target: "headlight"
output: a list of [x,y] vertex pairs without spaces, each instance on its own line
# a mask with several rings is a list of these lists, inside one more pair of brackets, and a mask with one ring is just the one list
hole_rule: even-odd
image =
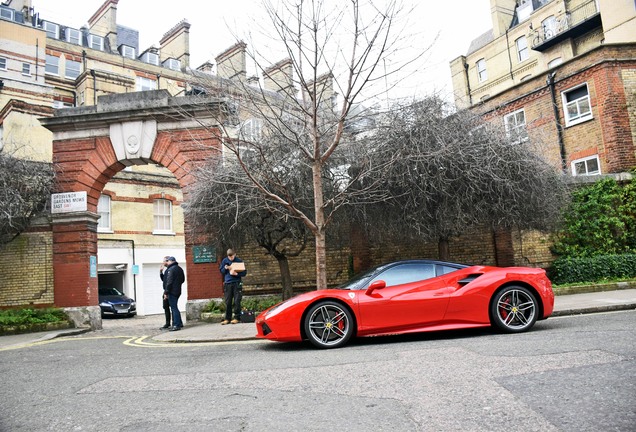
[[136,306],[136,302],[134,301],[133,301],[129,304],[132,306]]
[[101,302],[100,301],[99,306],[104,307],[111,307],[111,304],[107,302]]

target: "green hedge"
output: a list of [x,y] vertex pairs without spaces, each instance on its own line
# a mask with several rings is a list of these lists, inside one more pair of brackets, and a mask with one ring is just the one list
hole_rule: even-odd
[[48,323],[68,321],[68,317],[63,310],[54,308],[35,309],[27,308],[23,308],[21,309],[16,309],[0,310],[0,327],[6,327],[30,324]]
[[[264,310],[282,301],[280,295],[273,295],[269,296],[253,296],[243,297],[241,304],[242,308],[248,310],[259,312]],[[210,300],[202,310],[202,312],[222,313],[225,312],[226,307],[223,301],[215,300]]]
[[607,280],[615,280],[636,278],[636,254],[622,254],[620,255],[600,255],[592,257],[564,258],[557,259],[553,264],[549,272],[550,278],[554,284],[563,284],[583,282],[595,282]]

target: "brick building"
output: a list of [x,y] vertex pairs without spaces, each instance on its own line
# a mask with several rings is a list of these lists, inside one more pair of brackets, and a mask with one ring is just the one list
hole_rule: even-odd
[[531,139],[541,144],[545,155],[572,176],[588,176],[626,172],[636,167],[636,4],[630,0],[491,0],[492,29],[473,40],[466,54],[450,62],[457,108],[468,108],[503,126],[510,135],[519,140]]

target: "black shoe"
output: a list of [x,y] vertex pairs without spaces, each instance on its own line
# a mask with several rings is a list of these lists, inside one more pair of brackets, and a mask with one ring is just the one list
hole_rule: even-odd
[[171,327],[169,326],[171,325],[167,324],[159,328],[162,329],[168,329]]
[[174,326],[175,327],[172,327],[168,330],[171,331],[178,331],[182,329],[182,327],[178,327]]

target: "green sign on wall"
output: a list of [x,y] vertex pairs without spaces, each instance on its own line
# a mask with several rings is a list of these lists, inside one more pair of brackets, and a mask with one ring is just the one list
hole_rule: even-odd
[[216,262],[216,252],[214,247],[201,245],[199,246],[193,246],[193,259],[194,263],[209,263]]

